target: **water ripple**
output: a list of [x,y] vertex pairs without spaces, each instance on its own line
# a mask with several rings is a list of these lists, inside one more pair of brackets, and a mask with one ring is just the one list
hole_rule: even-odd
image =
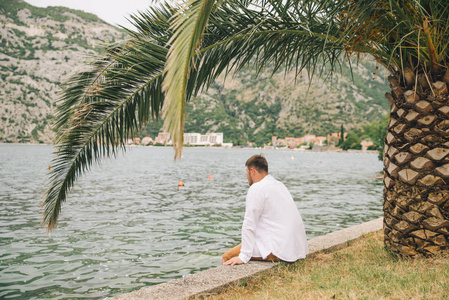
[[[108,160],[81,178],[71,192],[64,206],[58,229],[48,235],[42,227],[39,207],[46,172],[51,159],[51,148],[47,146],[23,146],[7,145],[0,148],[0,298],[10,299],[17,298],[35,299],[50,298],[61,299],[72,298],[95,299],[116,295],[150,285],[160,283],[219,265],[222,252],[239,243],[247,184],[244,164],[247,158],[262,150],[186,148],[181,162],[173,162],[173,150],[166,148],[135,148],[115,161]],[[309,239],[342,228],[373,219],[381,215],[382,183],[373,179],[382,168],[382,163],[378,161],[376,155],[332,153],[303,153],[288,151],[262,151],[270,163],[270,173],[288,186],[303,217]],[[180,188],[176,185],[181,178],[186,185]],[[213,179],[207,179],[209,173]]]

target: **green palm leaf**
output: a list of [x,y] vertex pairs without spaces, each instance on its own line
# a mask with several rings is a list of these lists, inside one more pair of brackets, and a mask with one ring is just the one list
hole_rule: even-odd
[[55,227],[63,203],[66,199],[69,190],[79,176],[102,157],[115,155],[119,149],[125,150],[126,139],[130,138],[148,122],[158,117],[163,104],[164,95],[162,91],[163,69],[168,49],[164,46],[168,40],[167,30],[160,36],[160,24],[164,22],[168,25],[169,9],[153,10],[154,16],[147,19],[154,20],[162,16],[155,27],[144,19],[134,18],[141,28],[145,28],[145,35],[136,32],[131,40],[111,47],[90,65],[90,70],[78,73],[67,81],[63,87],[62,95],[58,101],[58,108],[55,118],[55,128],[57,132],[55,139],[55,151],[49,178],[48,186],[43,203],[44,213],[43,222],[50,231]]
[[199,44],[215,2],[214,0],[189,0],[182,6],[173,18],[171,28],[174,33],[169,42],[171,45],[166,64],[166,72],[163,86],[166,93],[165,103],[163,112],[165,120],[164,125],[172,134],[172,138],[175,149],[175,158],[180,158],[183,144],[183,138],[185,118],[185,104],[187,100],[186,93],[187,83],[191,72],[192,60]]

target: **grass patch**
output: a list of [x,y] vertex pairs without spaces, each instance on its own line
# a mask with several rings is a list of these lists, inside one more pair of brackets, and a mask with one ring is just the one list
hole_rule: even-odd
[[332,253],[322,253],[293,264],[281,264],[273,270],[257,276],[243,284],[232,285],[218,295],[213,296],[207,299],[449,299],[449,257],[444,255],[431,258],[408,259],[399,257],[385,248],[383,244],[383,233],[379,231],[365,236],[351,243],[348,247]]

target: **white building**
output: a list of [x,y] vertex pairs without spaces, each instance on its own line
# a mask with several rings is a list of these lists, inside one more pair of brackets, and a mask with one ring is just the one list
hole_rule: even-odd
[[208,133],[204,135],[202,135],[198,133],[184,133],[184,144],[203,146],[222,145],[223,143],[223,133]]

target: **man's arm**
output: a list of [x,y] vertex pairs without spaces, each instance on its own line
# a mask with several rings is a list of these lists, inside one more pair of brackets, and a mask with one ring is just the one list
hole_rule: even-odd
[[247,195],[246,200],[246,208],[245,215],[242,228],[242,247],[238,259],[243,263],[247,263],[251,259],[253,251],[255,244],[255,231],[257,223],[262,213],[263,209],[263,196],[260,190],[252,188],[250,188]]

